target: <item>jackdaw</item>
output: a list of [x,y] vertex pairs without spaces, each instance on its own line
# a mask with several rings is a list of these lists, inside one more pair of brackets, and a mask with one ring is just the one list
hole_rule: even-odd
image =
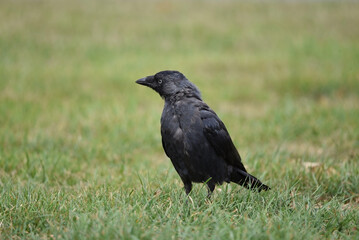
[[192,182],[203,182],[207,184],[208,188],[208,196],[210,197],[215,188],[216,183],[220,185],[224,182],[233,182],[250,189],[257,189],[258,191],[271,189],[259,180],[247,172],[224,124],[210,107],[202,100],[200,92],[195,85],[191,82],[181,73],[177,71],[161,71],[154,75],[145,77],[136,81],[136,83],[149,87],[156,91],[164,100],[164,107],[161,118],[161,125],[162,145],[167,156],[171,159],[172,163],[184,184],[186,194],[189,194],[192,188]]

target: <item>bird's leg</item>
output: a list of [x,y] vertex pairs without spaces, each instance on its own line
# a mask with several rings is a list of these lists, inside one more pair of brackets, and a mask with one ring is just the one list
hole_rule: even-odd
[[187,179],[181,178],[183,182],[186,194],[188,195],[191,191],[192,189],[192,183],[191,181]]
[[192,183],[190,182],[189,184],[185,184],[185,186],[184,187],[187,195],[191,192],[192,188]]
[[210,199],[215,188],[215,184],[213,182],[209,181],[207,184],[208,192],[208,196],[207,194],[208,199]]

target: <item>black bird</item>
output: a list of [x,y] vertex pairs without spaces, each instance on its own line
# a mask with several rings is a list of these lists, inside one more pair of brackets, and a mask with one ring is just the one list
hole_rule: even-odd
[[234,182],[250,189],[257,189],[258,191],[271,189],[255,177],[249,174],[242,163],[241,158],[224,124],[210,107],[202,100],[201,95],[196,86],[192,83],[181,73],[177,71],[163,71],[154,75],[139,79],[136,83],[149,87],[156,91],[165,101],[164,107],[161,119],[161,126],[162,144],[166,154],[171,160],[182,181],[187,195],[192,190],[192,182],[206,182],[208,187],[209,198],[217,185],[225,182]]

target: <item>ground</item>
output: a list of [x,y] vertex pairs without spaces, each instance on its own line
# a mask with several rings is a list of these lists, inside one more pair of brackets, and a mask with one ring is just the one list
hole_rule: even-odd
[[[354,2],[295,2],[179,1],[18,1],[0,1],[0,239],[261,239],[358,239],[359,208],[359,4]],[[181,71],[199,87],[205,100],[224,121],[249,171],[273,188],[270,192],[253,193],[234,184],[224,185],[216,190],[211,200],[207,200],[205,185],[197,184],[187,199],[177,174],[162,150],[159,123],[163,101],[155,92],[135,84],[136,79],[167,69]]]

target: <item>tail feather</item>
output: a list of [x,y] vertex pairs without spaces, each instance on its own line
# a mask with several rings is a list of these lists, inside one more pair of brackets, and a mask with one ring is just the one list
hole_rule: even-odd
[[259,192],[263,190],[266,191],[271,189],[270,187],[262,183],[260,180],[248,173],[239,169],[236,169],[234,173],[232,173],[230,180],[240,185],[252,190],[256,190]]

